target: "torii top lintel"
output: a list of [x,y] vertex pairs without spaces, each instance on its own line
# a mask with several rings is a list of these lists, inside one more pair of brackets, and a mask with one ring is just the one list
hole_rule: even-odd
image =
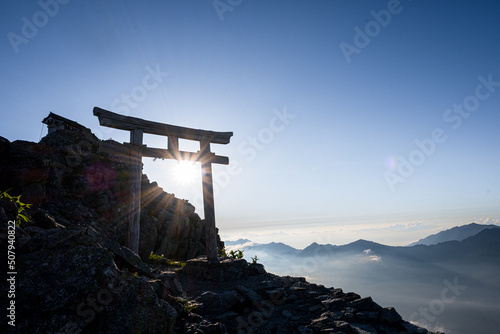
[[98,107],[94,107],[93,114],[98,117],[100,125],[123,130],[141,130],[145,133],[166,136],[170,136],[185,139],[199,141],[206,141],[217,144],[228,144],[233,133],[231,132],[218,132],[188,128],[150,121],[134,117],[121,115]]

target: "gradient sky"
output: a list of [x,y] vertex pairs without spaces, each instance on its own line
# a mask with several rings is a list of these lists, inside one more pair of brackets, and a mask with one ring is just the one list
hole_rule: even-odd
[[[230,157],[231,166],[215,166],[217,224],[224,238],[251,237],[256,241],[282,241],[299,248],[315,241],[341,244],[363,238],[388,244],[405,244],[445,228],[473,221],[496,223],[500,218],[500,130],[500,3],[491,1],[325,1],[237,1],[102,1],[64,0],[20,1],[6,0],[0,4],[1,117],[0,137],[37,141],[48,132],[40,121],[51,111],[90,127],[99,138],[129,141],[127,132],[100,127],[91,109],[96,106],[127,115],[194,128],[234,132],[230,145],[213,145],[213,152]],[[171,173],[176,162],[145,159],[145,173],[167,191],[187,199],[201,209],[201,180],[182,185]],[[162,137],[145,136],[148,146],[166,147]],[[198,150],[194,144],[181,142],[181,148]]]

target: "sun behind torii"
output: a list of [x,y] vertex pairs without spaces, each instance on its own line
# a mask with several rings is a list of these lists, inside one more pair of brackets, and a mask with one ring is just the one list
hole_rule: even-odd
[[174,178],[174,180],[180,184],[184,185],[188,185],[193,183],[200,174],[200,167],[192,161],[178,161],[174,166],[172,170],[172,174]]

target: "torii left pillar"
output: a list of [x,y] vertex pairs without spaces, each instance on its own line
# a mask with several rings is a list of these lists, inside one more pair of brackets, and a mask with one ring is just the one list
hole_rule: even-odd
[[130,133],[130,186],[128,220],[129,225],[127,229],[126,240],[126,245],[134,252],[138,254],[139,252],[140,229],[141,199],[142,164],[142,154],[143,132],[142,130],[132,130]]

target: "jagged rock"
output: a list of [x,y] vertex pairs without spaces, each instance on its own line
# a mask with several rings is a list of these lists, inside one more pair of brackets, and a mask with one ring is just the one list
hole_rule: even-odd
[[290,311],[286,310],[285,310],[280,314],[284,317],[288,319],[292,318],[293,316],[293,315]]
[[343,305],[344,304],[342,299],[340,298],[332,298],[334,299],[329,299],[322,301],[322,303],[325,307],[326,309],[331,310],[335,310],[340,309]]
[[28,233],[31,237],[33,237],[38,234],[41,233],[45,232],[46,230],[40,227],[34,226],[27,226],[23,228],[24,231]]
[[40,227],[44,229],[58,228],[63,227],[63,226],[57,223],[54,217],[49,214],[46,210],[41,209],[37,209],[31,216],[32,220],[32,226]]
[[371,321],[378,319],[379,315],[379,313],[378,312],[368,311],[360,311],[362,312],[358,312],[355,314],[355,318],[359,320],[368,322]]
[[341,295],[343,300],[347,302],[352,301],[358,300],[361,299],[360,295],[357,294],[353,292],[349,292],[345,293],[345,294],[341,292],[340,295]]
[[225,258],[217,263],[207,261],[206,257],[199,257],[199,258],[188,260],[182,271],[186,276],[208,281],[218,281],[222,282],[227,281],[232,281],[244,278],[249,275],[248,262],[243,259],[237,259]]
[[[150,253],[154,250],[157,240],[157,236],[158,232],[155,224],[155,220],[151,219],[148,223],[141,224],[140,229],[140,235],[139,256],[144,260],[148,260]],[[144,216],[142,217],[141,222],[145,222]],[[163,254],[165,253],[160,253]]]
[[388,307],[386,308],[382,308],[379,313],[380,315],[380,321],[384,323],[394,323],[398,322],[402,320],[402,318],[396,310],[392,307]]
[[263,265],[258,263],[253,263],[249,264],[250,275],[264,274],[266,273],[265,269]]
[[335,320],[339,320],[342,319],[344,317],[345,311],[334,311],[336,312],[332,312],[328,315],[333,319]]
[[194,313],[191,313],[188,319],[189,321],[182,330],[182,333],[191,334],[226,334],[227,332],[226,327],[221,323],[217,322],[213,323],[198,315]]
[[198,297],[195,301],[204,304],[212,306],[206,310],[206,313],[211,314],[211,313],[222,314],[230,310],[234,309],[235,306],[244,302],[244,298],[239,294],[235,291],[227,291],[222,293],[218,293],[211,291],[207,291]]
[[262,301],[262,297],[258,295],[255,291],[249,288],[242,285],[238,285],[237,287],[236,285],[236,290],[242,294],[249,302],[260,302]]
[[172,295],[180,295],[182,292],[182,288],[176,274],[171,272],[162,272],[159,276],[164,288],[164,291]]
[[48,176],[49,169],[47,166],[48,149],[42,145],[25,141],[15,141],[10,144],[9,152],[3,155],[0,164],[0,185],[2,190],[8,189],[12,189],[11,195],[22,195],[22,200],[27,203],[39,203],[43,201],[44,194],[44,181]]
[[136,272],[142,275],[145,275],[149,277],[155,277],[155,276],[149,267],[143,262],[139,256],[126,247],[121,246],[116,242],[111,241],[107,243],[106,242],[105,247],[115,254],[115,261],[119,267],[123,267],[127,268],[130,272]]
[[3,207],[0,206],[0,222],[3,224],[7,223],[9,220],[9,219]]
[[409,334],[422,334],[427,333],[427,330],[425,329],[410,323],[405,323],[404,326],[406,330]]
[[16,291],[16,302],[18,306],[18,321],[15,328],[24,333],[36,333],[63,332],[76,333],[83,329],[87,332],[114,333],[125,332],[134,327],[139,332],[172,332],[178,313],[166,302],[159,299],[147,280],[119,271],[114,261],[114,254],[105,248],[99,247],[93,239],[85,233],[86,228],[50,229],[31,239],[18,255],[18,272],[23,274],[18,276],[18,291]]
[[13,203],[9,201],[4,200],[0,200],[0,218],[2,222],[7,223],[7,221],[17,221],[18,215],[18,210],[17,206]]
[[311,334],[315,332],[312,329],[305,326],[300,326],[297,328],[298,332],[298,333],[305,334]]
[[[64,245],[69,248],[77,246],[79,238],[86,234],[86,228],[74,227],[64,229],[55,229],[47,230],[45,233],[37,235],[30,240],[20,251],[21,254],[26,253],[34,253],[38,251],[44,251],[56,249],[62,245]],[[90,240],[86,239],[89,245],[90,244],[94,243]]]
[[377,330],[370,325],[368,324],[350,324],[351,329],[357,334],[377,334],[378,332]]
[[8,154],[10,146],[10,142],[9,140],[5,138],[0,136],[0,155]]
[[15,228],[16,232],[15,237],[16,235],[16,244],[18,248],[19,249],[23,248],[26,244],[31,238],[31,236],[21,228],[17,226]]
[[344,321],[335,321],[334,324],[334,328],[338,329],[339,330],[343,330],[350,331],[351,328],[348,322]]

